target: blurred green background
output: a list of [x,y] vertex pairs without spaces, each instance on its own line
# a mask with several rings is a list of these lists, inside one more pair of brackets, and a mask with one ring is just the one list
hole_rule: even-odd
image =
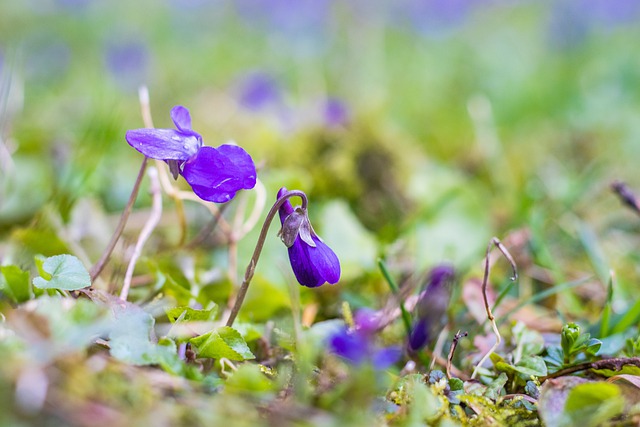
[[[485,246],[491,236],[500,236],[519,258],[524,290],[594,275],[594,282],[581,293],[561,299],[561,312],[578,315],[586,309],[580,302],[603,299],[609,269],[616,269],[622,286],[615,299],[624,307],[638,276],[638,222],[632,213],[622,208],[608,187],[613,178],[626,181],[632,188],[640,188],[637,165],[640,154],[640,56],[638,52],[640,5],[633,1],[406,0],[390,2],[365,0],[113,1],[64,0],[20,1],[0,1],[0,237],[0,261],[28,265],[34,253],[50,255],[83,247],[89,261],[96,261],[130,192],[142,157],[124,141],[125,130],[143,127],[136,90],[146,84],[156,127],[172,127],[168,112],[176,103],[187,106],[206,144],[216,146],[232,139],[244,147],[261,167],[259,174],[272,201],[279,187],[299,188],[309,193],[314,228],[340,255],[344,271],[342,283],[315,296],[328,295],[336,313],[340,295],[356,305],[379,305],[379,294],[385,291],[374,262],[378,256],[386,257],[398,278],[418,274],[438,262],[450,260],[462,271],[478,275]],[[273,236],[257,272],[266,292],[280,292],[286,301],[286,253]],[[175,247],[175,223],[171,223],[171,203],[165,200],[165,223],[145,250],[148,255]],[[198,268],[225,268],[225,250],[210,242],[194,259]],[[188,204],[191,237],[208,219],[205,209]],[[240,243],[238,273],[243,271],[255,241],[255,231]],[[144,189],[136,206],[143,216],[151,201]],[[188,280],[215,281],[216,275]]]

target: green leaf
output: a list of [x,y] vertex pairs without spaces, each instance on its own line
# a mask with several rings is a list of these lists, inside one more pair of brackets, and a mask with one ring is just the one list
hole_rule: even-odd
[[88,272],[79,259],[71,255],[57,255],[46,259],[42,265],[42,269],[51,277],[38,277],[33,280],[33,284],[40,289],[51,289],[74,290],[82,289],[91,285],[90,277]]
[[532,355],[525,357],[521,360],[514,366],[513,365],[514,370],[529,377],[534,376],[538,377],[547,375],[547,368],[543,358],[539,356]]
[[29,281],[29,274],[27,271],[23,271],[18,267],[14,265],[0,266],[0,273],[5,280],[0,281],[0,285],[12,298],[15,302],[20,303],[27,301],[33,297]]
[[507,375],[503,371],[497,378],[487,385],[487,387],[483,395],[494,400],[500,396],[503,389],[508,379]]
[[578,425],[586,427],[601,425],[608,420],[622,413],[625,402],[619,388],[614,384],[603,382],[591,382],[577,385],[569,392],[565,406],[565,412],[573,422],[573,425]]
[[605,369],[592,369],[591,371],[601,376],[606,377],[612,377],[618,375],[631,375],[640,376],[640,367],[630,364],[621,366],[623,367],[619,370]]
[[248,392],[252,393],[267,392],[274,388],[274,383],[263,373],[260,365],[252,364],[244,364],[240,366],[226,382],[225,389],[232,392],[239,392],[244,393]]
[[156,348],[155,344],[151,342],[151,335],[153,326],[155,321],[151,315],[135,305],[128,303],[122,307],[114,303],[111,307],[114,313],[114,318],[112,328],[109,335],[110,341],[110,351],[112,356],[122,361],[136,365],[142,365],[155,364],[157,360]]
[[593,356],[597,354],[600,349],[603,343],[599,340],[594,338],[590,338],[586,346],[585,351],[587,354]]
[[255,357],[238,331],[228,326],[222,326],[202,335],[192,339],[189,341],[197,348],[199,357],[207,357],[216,359],[225,358],[230,360],[241,361],[255,358]]
[[213,320],[217,313],[218,305],[214,305],[209,309],[196,309],[186,306],[170,308],[165,310],[168,318],[173,324],[177,319],[181,319],[183,321],[206,321]]
[[457,378],[452,378],[450,379],[449,380],[449,385],[451,390],[453,391],[464,390],[464,383],[461,379]]
[[268,280],[260,274],[255,275],[246,297],[241,314],[246,319],[255,322],[266,321],[272,318],[280,310],[286,309],[290,307],[290,298],[286,287],[284,288]]

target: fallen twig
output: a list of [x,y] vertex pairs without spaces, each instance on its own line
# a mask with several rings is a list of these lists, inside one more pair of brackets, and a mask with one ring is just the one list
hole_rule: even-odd
[[614,358],[604,359],[592,362],[585,362],[565,368],[561,369],[546,376],[539,378],[540,384],[549,379],[568,375],[573,373],[590,369],[609,369],[613,371],[620,371],[623,367],[628,365],[631,366],[640,367],[640,357],[633,357],[629,358]]
[[466,331],[462,333],[459,331],[455,334],[448,356],[446,366],[446,375],[447,379],[451,379],[451,375],[452,361],[454,354],[456,348],[460,339],[467,336],[469,334]]

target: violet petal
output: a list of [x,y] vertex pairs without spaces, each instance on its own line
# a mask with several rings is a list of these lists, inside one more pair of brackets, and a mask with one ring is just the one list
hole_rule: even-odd
[[171,113],[171,117],[176,127],[181,131],[188,134],[192,131],[191,118],[188,108],[178,105],[172,108]]
[[302,285],[308,287],[317,287],[322,285],[326,282],[333,284],[338,283],[340,276],[340,263],[335,253],[323,242],[315,236],[312,237],[317,247],[311,247],[305,243],[298,237],[292,246],[288,250],[291,265],[297,280]]
[[223,203],[232,199],[238,190],[254,188],[256,181],[256,171],[255,166],[249,154],[239,146],[231,145],[223,145],[217,148],[203,146],[196,156],[185,163],[182,174],[194,191],[201,199],[218,203]]
[[378,312],[372,309],[368,308],[360,308],[356,313],[354,317],[354,322],[357,328],[360,332],[365,334],[370,335],[374,333],[379,329],[380,323],[380,317]]
[[380,370],[385,369],[397,362],[401,358],[402,354],[402,350],[396,346],[391,347],[383,348],[375,352],[371,360],[373,365],[375,369]]
[[145,128],[127,131],[125,138],[132,147],[147,157],[160,160],[187,160],[197,153],[201,146],[202,142],[198,135],[194,132],[187,134],[171,129],[152,129]]
[[[281,222],[282,223],[284,223],[285,219],[292,213],[294,212],[294,208],[289,200],[286,200],[280,208],[279,210],[279,214]],[[277,194],[276,200],[280,199],[288,190],[284,187],[281,187]]]
[[431,325],[429,324],[428,319],[422,319],[418,320],[413,326],[409,338],[409,345],[411,349],[415,351],[422,348],[431,339],[429,330]]
[[369,344],[367,339],[361,335],[356,333],[349,333],[347,329],[345,328],[334,334],[330,339],[329,344],[331,351],[339,356],[344,358],[355,364],[360,364],[366,360],[369,350]]

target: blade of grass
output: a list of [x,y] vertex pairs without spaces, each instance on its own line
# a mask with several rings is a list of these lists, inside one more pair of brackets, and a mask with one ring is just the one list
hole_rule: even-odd
[[636,325],[640,319],[640,300],[637,300],[629,310],[623,315],[610,332],[610,335],[612,335],[623,332],[630,327]]
[[510,280],[509,280],[507,285],[501,290],[496,299],[492,308],[492,310],[496,310],[500,303],[503,299],[508,293],[515,284],[517,282]]
[[608,282],[610,270],[606,261],[604,253],[592,228],[582,221],[578,221],[578,237],[598,277],[603,284]]
[[615,281],[615,274],[613,270],[610,273],[607,289],[607,297],[605,305],[602,313],[600,325],[600,338],[603,338],[609,336],[610,323],[612,298],[613,294],[613,289]]

